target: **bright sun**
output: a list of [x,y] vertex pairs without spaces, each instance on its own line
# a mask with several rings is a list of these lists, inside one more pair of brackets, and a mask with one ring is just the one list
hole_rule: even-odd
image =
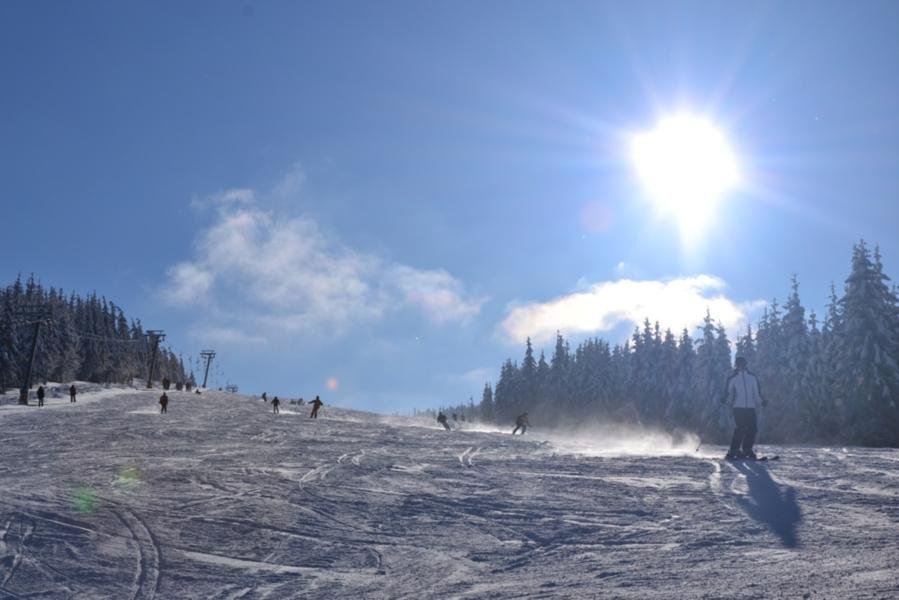
[[711,122],[701,117],[687,114],[680,114],[663,118],[653,130],[634,135],[631,141],[631,155],[639,178],[661,213],[673,215],[677,219],[684,240],[695,239],[712,217],[715,207],[725,194],[741,181],[737,159],[724,134]]

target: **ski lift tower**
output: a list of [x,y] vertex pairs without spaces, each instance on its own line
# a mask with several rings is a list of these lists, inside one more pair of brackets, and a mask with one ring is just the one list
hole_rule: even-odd
[[29,392],[32,382],[33,367],[42,324],[49,324],[51,320],[51,314],[49,308],[45,306],[35,305],[28,305],[21,308],[17,316],[23,320],[17,324],[33,324],[35,327],[32,340],[28,363],[20,390],[19,401],[19,405],[27,405]]
[[161,330],[149,330],[144,334],[147,336],[148,342],[152,347],[146,386],[148,389],[152,387],[152,380],[156,364],[156,359],[160,341],[165,340],[165,333]]
[[200,352],[200,356],[206,360],[206,364],[205,369],[204,378],[202,387],[205,389],[207,384],[208,375],[210,366],[217,353],[213,350],[204,350]]

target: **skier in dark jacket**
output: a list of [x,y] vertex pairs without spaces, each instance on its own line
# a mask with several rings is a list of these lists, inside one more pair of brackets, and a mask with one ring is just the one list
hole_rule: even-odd
[[446,415],[440,411],[436,419],[445,429],[447,431],[451,431],[451,428],[448,422]]
[[159,399],[159,403],[161,407],[160,410],[160,414],[167,413],[167,407],[169,400],[167,395],[164,391]]
[[310,418],[317,419],[318,412],[320,408],[324,403],[320,399],[317,395],[314,400],[309,403],[313,408],[310,414]]
[[528,426],[530,425],[527,412],[525,412],[516,418],[516,426],[512,433],[513,436],[521,428],[521,434],[524,435]]
[[263,393],[261,396],[262,400],[265,402],[267,402],[267,394],[268,393],[264,392]]
[[752,373],[748,371],[746,358],[739,356],[735,360],[735,370],[727,379],[722,403],[730,403],[733,408],[733,414],[735,422],[735,428],[730,448],[725,458],[729,460],[749,459],[753,461],[757,458],[753,448],[757,431],[757,416],[756,412],[758,408],[767,406],[767,402],[762,395],[757,377]]
[[40,407],[44,406],[45,391],[43,386],[42,385],[38,387],[36,394],[38,401],[38,406]]
[[276,396],[274,396],[273,400],[272,398],[273,413],[277,414],[279,411],[280,399]]
[[74,384],[72,384],[69,389],[70,401],[71,403],[75,403],[76,401],[77,390]]

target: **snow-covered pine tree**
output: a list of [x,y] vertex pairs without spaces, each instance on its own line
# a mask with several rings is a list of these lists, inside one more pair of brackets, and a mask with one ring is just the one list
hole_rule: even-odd
[[781,331],[783,338],[782,390],[780,396],[782,402],[777,405],[778,417],[767,424],[773,434],[786,439],[795,439],[804,432],[808,425],[801,422],[799,407],[804,396],[808,391],[804,381],[810,351],[805,312],[799,296],[799,282],[794,274],[791,280],[791,291],[785,306],[785,311],[781,323]]
[[480,419],[486,422],[494,422],[494,409],[493,392],[489,382],[485,384],[479,409],[480,411]]
[[835,379],[836,402],[843,418],[844,433],[854,442],[875,445],[899,446],[899,346],[899,327],[896,316],[897,300],[887,283],[890,279],[884,274],[878,251],[872,263],[870,252],[863,240],[854,246],[851,272],[845,283],[845,293],[840,300],[841,326],[836,332]]

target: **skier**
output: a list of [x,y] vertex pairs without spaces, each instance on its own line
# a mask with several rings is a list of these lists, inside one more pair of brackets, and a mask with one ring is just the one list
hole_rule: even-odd
[[273,413],[278,414],[279,412],[279,407],[280,401],[278,397],[274,396],[272,400],[273,412]]
[[41,407],[44,405],[45,391],[43,385],[39,386],[36,393],[38,401],[38,406]]
[[303,398],[301,397],[297,400],[297,404],[300,405],[305,405],[305,402]]
[[267,402],[267,394],[268,393],[264,392],[263,393],[261,396],[262,400],[265,402]]
[[317,419],[317,415],[320,408],[324,403],[320,399],[317,395],[314,400],[309,403],[313,408],[310,414],[310,418]]
[[167,395],[164,391],[159,399],[159,403],[161,407],[160,410],[160,414],[167,413],[167,407],[169,399]]
[[77,390],[74,384],[72,384],[69,389],[70,400],[71,404],[76,402],[76,398]]
[[448,422],[446,415],[442,411],[438,413],[437,419],[438,423],[442,424],[446,431],[451,431],[451,428]]
[[757,377],[748,370],[746,358],[738,355],[735,360],[735,371],[728,377],[725,389],[725,396],[721,399],[722,404],[730,402],[735,422],[735,428],[730,448],[725,458],[729,460],[735,460],[744,459],[755,460],[757,457],[753,450],[757,428],[757,416],[756,412],[759,407],[767,407],[767,402],[762,395]]
[[458,427],[458,416],[456,413],[452,413],[452,417],[454,426]]
[[524,435],[528,426],[530,425],[527,412],[525,412],[516,418],[516,426],[512,433],[513,436],[521,428],[521,434]]

